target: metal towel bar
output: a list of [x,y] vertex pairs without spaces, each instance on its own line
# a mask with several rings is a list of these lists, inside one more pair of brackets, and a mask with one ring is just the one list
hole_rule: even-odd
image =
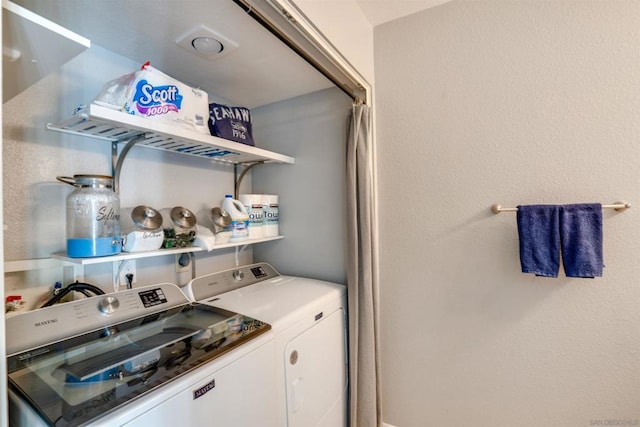
[[[621,213],[632,206],[628,203],[623,201],[618,201],[613,204],[607,205],[602,205],[602,209],[613,209]],[[517,212],[519,208],[515,207],[511,207],[507,208],[503,207],[499,204],[495,204],[491,206],[491,210],[494,214],[498,214],[502,212]]]

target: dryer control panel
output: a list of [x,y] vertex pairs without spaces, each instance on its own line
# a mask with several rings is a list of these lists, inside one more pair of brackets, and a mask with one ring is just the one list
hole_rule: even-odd
[[259,282],[276,278],[281,275],[268,263],[257,263],[226,270],[195,278],[184,287],[185,294],[193,301],[202,301],[220,294],[227,292]]

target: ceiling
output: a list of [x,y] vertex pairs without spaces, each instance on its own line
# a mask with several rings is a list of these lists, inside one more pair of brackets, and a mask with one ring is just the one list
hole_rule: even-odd
[[433,7],[451,0],[355,0],[362,10],[365,16],[370,23],[375,26]]
[[[88,0],[11,0],[16,3],[90,40],[94,44],[142,64],[148,61],[156,68],[186,84],[203,89],[214,99],[223,98],[237,105],[253,108],[335,86],[330,81],[253,19],[231,0]],[[371,24],[376,25],[440,4],[449,0],[355,0]],[[198,55],[176,44],[184,35],[203,25],[226,39],[225,54],[214,58]],[[237,44],[235,51],[227,49],[233,44]],[[321,0],[330,5],[332,0]]]
[[[57,0],[53,1],[31,0],[12,0],[16,3],[91,40],[92,44],[102,47],[142,64],[148,61],[156,68],[186,84],[203,89],[211,95],[224,98],[236,104],[250,108],[268,104],[334,86],[331,82],[250,17],[231,0]],[[201,25],[205,26],[238,45],[236,49],[217,58],[210,59],[193,53],[175,43],[177,39]]]

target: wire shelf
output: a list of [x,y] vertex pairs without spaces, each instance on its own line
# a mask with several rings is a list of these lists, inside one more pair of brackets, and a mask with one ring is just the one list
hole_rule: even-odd
[[184,129],[177,126],[127,114],[123,112],[91,103],[86,113],[81,113],[54,124],[47,124],[47,129],[60,132],[86,136],[102,140],[114,142],[126,142],[132,138],[143,136],[135,145],[234,164],[243,164],[257,162],[294,164],[295,158],[255,147],[200,133],[194,130]]

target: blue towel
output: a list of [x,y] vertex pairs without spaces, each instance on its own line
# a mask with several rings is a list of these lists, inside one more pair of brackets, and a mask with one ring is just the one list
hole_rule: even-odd
[[523,273],[531,273],[538,276],[551,277],[558,277],[560,258],[559,225],[559,205],[527,205],[525,206],[518,206],[517,221],[520,250],[520,260]]
[[562,206],[560,213],[560,230],[563,259],[563,266],[567,277],[581,277],[586,278],[601,277],[603,268],[603,255],[602,206],[598,203],[591,204],[575,204]]

